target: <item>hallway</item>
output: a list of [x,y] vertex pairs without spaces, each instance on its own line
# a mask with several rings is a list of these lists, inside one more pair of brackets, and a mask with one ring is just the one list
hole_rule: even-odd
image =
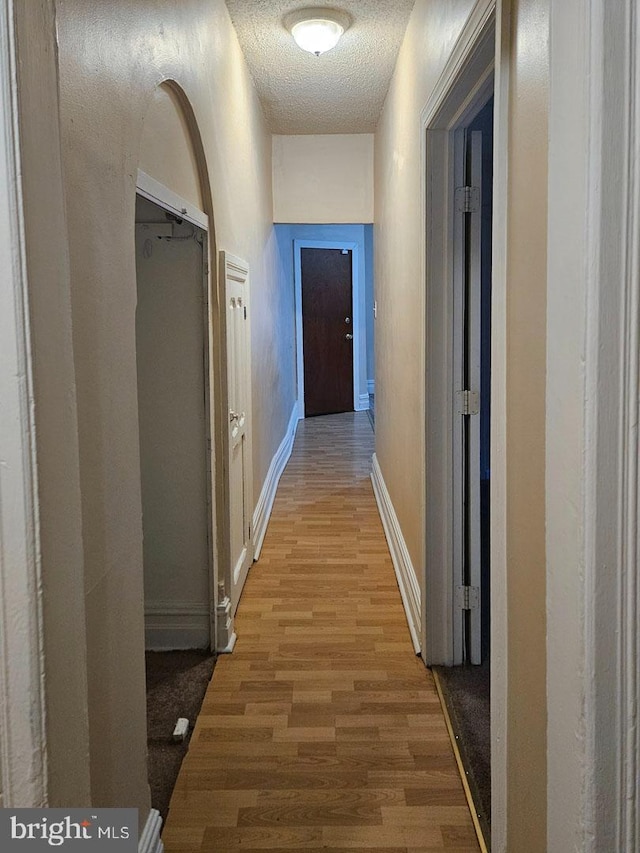
[[219,657],[176,787],[163,837],[166,853],[299,850],[329,853],[358,849],[390,853],[416,853],[453,850],[463,853],[479,850],[432,677],[414,654],[392,566],[369,479],[374,438],[365,412],[300,421],[292,457],[282,478],[260,560],[252,567],[236,620],[238,639],[233,655]]

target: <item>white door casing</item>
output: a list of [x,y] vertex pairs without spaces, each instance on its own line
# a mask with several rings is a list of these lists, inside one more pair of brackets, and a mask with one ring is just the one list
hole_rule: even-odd
[[[457,269],[454,247],[461,239],[454,231],[462,226],[453,213],[456,188],[464,184],[462,170],[456,171],[463,162],[462,155],[456,157],[456,132],[469,125],[494,91],[494,72],[496,13],[495,3],[489,0],[477,4],[422,115],[425,143],[423,147],[423,207],[425,214],[425,266],[426,362],[431,367],[426,373],[426,470],[428,486],[426,497],[426,572],[425,585],[432,591],[423,601],[423,646],[425,663],[450,665],[461,660],[461,623],[455,600],[460,579],[455,576],[454,566],[460,563],[455,526],[455,480],[459,478],[455,468],[457,433],[456,395],[461,369],[456,359],[461,351],[454,337],[456,330],[454,318],[462,309],[454,303],[461,288],[454,283],[461,275],[460,263]],[[496,418],[500,417],[501,408],[492,406]]]
[[[548,746],[547,849],[605,853],[640,849],[640,754],[638,720],[640,701],[640,585],[637,578],[640,559],[640,432],[640,16],[636,0],[567,0],[550,6],[549,214],[548,235],[547,348],[550,369],[547,381],[547,637]],[[567,448],[575,448],[579,464],[567,464]]]
[[42,598],[32,365],[25,249],[24,219],[20,189],[20,154],[18,133],[14,17],[13,2],[0,4],[0,804],[4,807],[44,807],[47,801],[47,759],[45,726]]

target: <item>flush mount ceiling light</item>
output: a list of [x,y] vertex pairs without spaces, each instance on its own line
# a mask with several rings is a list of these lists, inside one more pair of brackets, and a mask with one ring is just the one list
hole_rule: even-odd
[[332,9],[316,7],[297,10],[286,17],[285,24],[300,48],[318,56],[335,47],[343,33],[350,26],[350,18],[346,13]]

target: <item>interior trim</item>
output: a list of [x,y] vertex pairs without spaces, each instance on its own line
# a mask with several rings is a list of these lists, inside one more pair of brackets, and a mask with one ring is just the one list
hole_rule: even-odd
[[280,445],[273,458],[268,471],[256,506],[253,514],[252,529],[254,552],[254,560],[258,561],[267,530],[277,491],[279,481],[285,469],[292,452],[299,421],[297,401],[293,408],[286,432]]
[[374,454],[371,478],[373,489],[397,579],[412,641],[416,655],[421,653],[420,637],[421,594],[415,570],[390,496],[376,454]]

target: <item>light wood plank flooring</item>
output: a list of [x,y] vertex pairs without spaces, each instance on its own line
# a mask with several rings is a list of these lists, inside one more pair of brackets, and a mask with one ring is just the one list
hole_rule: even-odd
[[366,413],[310,419],[301,423],[292,458],[282,478],[260,561],[252,568],[238,612],[236,651],[219,659],[177,783],[163,837],[167,853],[314,851],[328,853],[369,850],[378,853],[418,853],[438,851],[469,853],[479,850],[431,674],[414,655],[394,573],[369,480],[373,437]]

